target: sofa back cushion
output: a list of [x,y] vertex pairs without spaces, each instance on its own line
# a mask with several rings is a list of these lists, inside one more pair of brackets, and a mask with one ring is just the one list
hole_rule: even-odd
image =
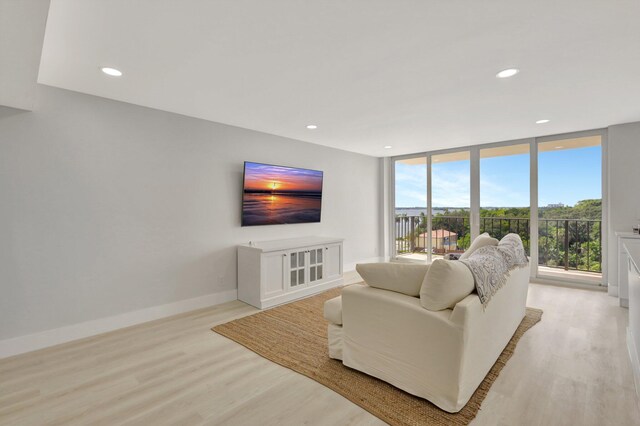
[[356,270],[367,284],[371,287],[383,289],[401,293],[411,296],[416,297],[420,295],[420,291],[426,273],[430,265],[420,264],[382,263],[368,263],[366,264],[356,264]]
[[457,261],[450,261],[442,259],[436,259],[432,263],[425,276],[420,293],[420,301],[422,306],[427,309],[433,311],[437,311],[452,308],[460,301],[473,292],[474,288],[474,279],[472,273],[466,265]]
[[485,232],[477,237],[472,243],[468,249],[461,255],[459,259],[463,260],[467,258],[473,254],[476,250],[482,247],[490,245],[497,246],[500,242],[495,238],[491,237],[488,233]]

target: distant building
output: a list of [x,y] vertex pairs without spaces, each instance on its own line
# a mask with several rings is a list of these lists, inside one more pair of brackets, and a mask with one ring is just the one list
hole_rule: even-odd
[[[447,252],[457,250],[457,242],[458,234],[447,230],[440,229],[431,231],[432,246],[435,252]],[[424,249],[426,248],[428,233],[422,233],[415,238],[415,246]]]
[[545,207],[550,208],[561,208],[566,206],[562,203],[552,203],[554,204],[549,204]]

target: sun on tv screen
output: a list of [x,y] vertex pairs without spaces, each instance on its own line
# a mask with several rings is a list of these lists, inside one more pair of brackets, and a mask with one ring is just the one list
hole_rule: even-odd
[[242,210],[242,226],[307,223],[320,222],[321,214],[323,175],[322,171],[297,168],[249,162],[244,162],[244,171],[243,199]]

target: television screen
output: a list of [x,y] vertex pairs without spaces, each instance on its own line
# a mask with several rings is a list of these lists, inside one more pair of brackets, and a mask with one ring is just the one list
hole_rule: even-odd
[[244,162],[244,175],[242,217],[242,226],[320,222],[323,178],[323,172],[319,171],[249,162]]

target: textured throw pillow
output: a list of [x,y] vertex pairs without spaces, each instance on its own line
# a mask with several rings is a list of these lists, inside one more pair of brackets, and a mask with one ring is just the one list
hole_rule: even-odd
[[356,264],[356,270],[367,284],[371,287],[394,291],[415,297],[419,296],[421,287],[426,273],[430,265],[420,264],[382,263],[369,263],[367,264]]
[[470,294],[475,289],[473,275],[469,269],[464,263],[447,261],[443,259],[435,259],[431,265],[424,279],[420,293],[420,301],[422,306],[427,309],[433,311],[438,311],[454,307],[460,301]]
[[477,237],[472,243],[468,249],[460,256],[460,260],[464,260],[473,254],[473,252],[482,247],[492,245],[496,247],[499,243],[497,239],[492,237],[486,232]]

